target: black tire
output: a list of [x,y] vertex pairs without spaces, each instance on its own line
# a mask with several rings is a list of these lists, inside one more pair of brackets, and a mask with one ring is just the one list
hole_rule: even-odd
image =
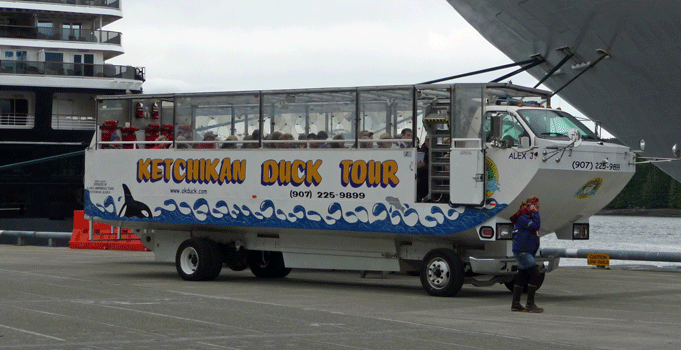
[[225,255],[225,262],[230,269],[234,271],[242,271],[248,268],[247,254],[245,249],[241,248],[238,252],[233,245],[228,245],[224,251]]
[[225,258],[224,257],[223,246],[214,241],[208,240],[204,240],[209,246],[211,250],[213,261],[213,267],[209,273],[204,280],[212,280],[216,279],[219,275],[223,267]]
[[195,238],[191,238],[183,242],[178,248],[176,255],[176,269],[181,278],[188,281],[196,281],[213,280],[218,276],[222,268],[222,260],[220,252],[220,246],[215,242],[208,240]]
[[[504,284],[508,290],[512,292],[514,288],[515,283],[517,276],[510,282],[505,282]],[[539,276],[539,281],[537,290],[541,287],[544,281],[546,273],[540,273]],[[526,283],[523,287],[523,293],[526,293],[528,288]]]
[[421,284],[429,295],[441,297],[448,297],[456,295],[462,289],[464,278],[464,271],[463,264],[451,249],[435,249],[428,253],[424,258],[420,273]]
[[291,269],[285,267],[282,252],[261,251],[249,250],[247,257],[248,265],[251,271],[256,277],[263,278],[281,278],[285,277],[290,273]]

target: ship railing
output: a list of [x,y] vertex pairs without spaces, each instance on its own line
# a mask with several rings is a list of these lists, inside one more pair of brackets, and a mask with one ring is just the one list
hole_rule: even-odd
[[58,75],[58,76],[81,77],[110,78],[114,78],[138,80],[145,81],[145,73],[144,68],[104,64],[69,63],[61,62],[30,61],[16,60],[2,60],[0,63],[0,74]]
[[4,113],[0,117],[0,129],[6,128],[10,128],[14,129],[19,128],[23,128],[28,129],[33,128],[35,119],[33,114],[21,113]]
[[53,114],[52,117],[52,124],[51,122],[52,129],[59,130],[96,130],[96,120],[94,116],[90,115],[59,114]]
[[121,33],[113,31],[93,30],[74,28],[61,28],[11,25],[0,25],[0,37],[9,38],[32,39],[48,40],[67,41],[94,43],[104,43],[108,44],[121,45]]
[[77,5],[106,7],[111,8],[120,9],[120,0],[17,0],[15,1],[33,2],[37,2],[58,4]]

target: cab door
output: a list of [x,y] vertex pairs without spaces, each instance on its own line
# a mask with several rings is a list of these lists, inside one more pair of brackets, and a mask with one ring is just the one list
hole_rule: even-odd
[[473,205],[480,206],[484,205],[486,189],[485,184],[485,144],[483,138],[483,126],[485,86],[480,84],[458,84],[453,86],[452,90],[454,105],[452,111],[451,121],[450,176],[450,205]]

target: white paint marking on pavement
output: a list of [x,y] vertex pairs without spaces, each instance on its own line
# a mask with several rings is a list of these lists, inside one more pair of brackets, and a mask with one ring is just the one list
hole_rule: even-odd
[[21,332],[30,334],[38,336],[56,340],[61,341],[65,341],[67,340],[63,339],[43,334],[30,331],[22,329],[12,327],[4,325],[0,325],[0,327]]

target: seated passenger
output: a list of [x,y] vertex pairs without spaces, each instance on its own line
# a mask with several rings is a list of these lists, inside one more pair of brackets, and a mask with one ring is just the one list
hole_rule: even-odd
[[181,135],[178,135],[176,139],[177,148],[180,149],[188,149],[193,148],[191,144],[186,143],[187,140],[186,140],[185,136]]
[[258,141],[260,137],[260,134],[259,129],[255,129],[250,136],[246,136],[242,139],[245,141],[257,141],[255,142],[250,142],[246,143],[241,147],[244,148],[259,148],[257,140]]
[[333,137],[333,139],[335,141],[339,141],[341,142],[332,142],[330,147],[333,148],[345,148],[345,143],[341,140],[345,140],[344,136],[343,134],[339,134]]
[[[317,139],[317,134],[313,133],[311,133],[307,136],[307,140],[312,141],[316,141]],[[320,144],[316,142],[309,142],[310,148],[319,148]]]
[[[204,137],[203,141],[215,141],[217,137],[215,133],[211,131],[207,131],[204,135]],[[212,142],[208,142],[210,143],[203,143],[199,144],[199,149],[215,149],[216,147],[216,143]]]
[[405,140],[404,142],[400,142],[399,145],[400,148],[406,148],[411,147],[413,134],[412,129],[408,128],[406,128],[401,131],[401,139]]
[[[157,143],[159,144],[155,144],[151,149],[165,149],[169,148],[170,144],[168,143]],[[155,141],[160,142],[168,141],[167,137],[164,135],[159,135]]]
[[222,144],[221,148],[224,149],[235,149],[237,148],[237,144],[236,141],[238,141],[238,137],[235,135],[230,135],[227,139],[225,143]]
[[362,140],[373,140],[373,132],[370,132],[366,130],[364,130],[360,132],[359,136],[360,142],[359,147],[362,148],[372,148],[373,146],[373,142],[370,142],[366,141],[362,142]]
[[[284,141],[291,141],[294,139],[292,135],[288,133],[285,133],[280,136],[279,140]],[[287,142],[283,143],[276,143],[277,148],[293,148],[293,143],[291,142]]]
[[307,135],[303,134],[300,134],[298,137],[298,141],[302,141],[297,144],[296,148],[307,148],[307,144],[305,142],[301,142],[307,140]]
[[[265,137],[265,140],[270,141],[276,141],[280,140],[280,139],[283,134],[279,131],[275,131]],[[278,148],[277,143],[270,143],[266,142],[265,145],[266,148]]]
[[[388,141],[382,141],[378,142],[378,147],[381,148],[392,148],[393,146],[392,142]],[[383,133],[380,137],[381,141],[382,140],[392,139],[392,136],[388,133]]]
[[122,145],[123,144],[117,143],[121,141],[120,135],[119,137],[118,134],[114,133],[110,135],[110,142],[117,142],[115,143],[108,144],[103,148],[114,149],[123,149]]
[[[324,131],[322,130],[317,133],[317,140],[323,141],[328,139],[328,134]],[[327,144],[325,143],[318,143],[318,148],[327,148]]]

